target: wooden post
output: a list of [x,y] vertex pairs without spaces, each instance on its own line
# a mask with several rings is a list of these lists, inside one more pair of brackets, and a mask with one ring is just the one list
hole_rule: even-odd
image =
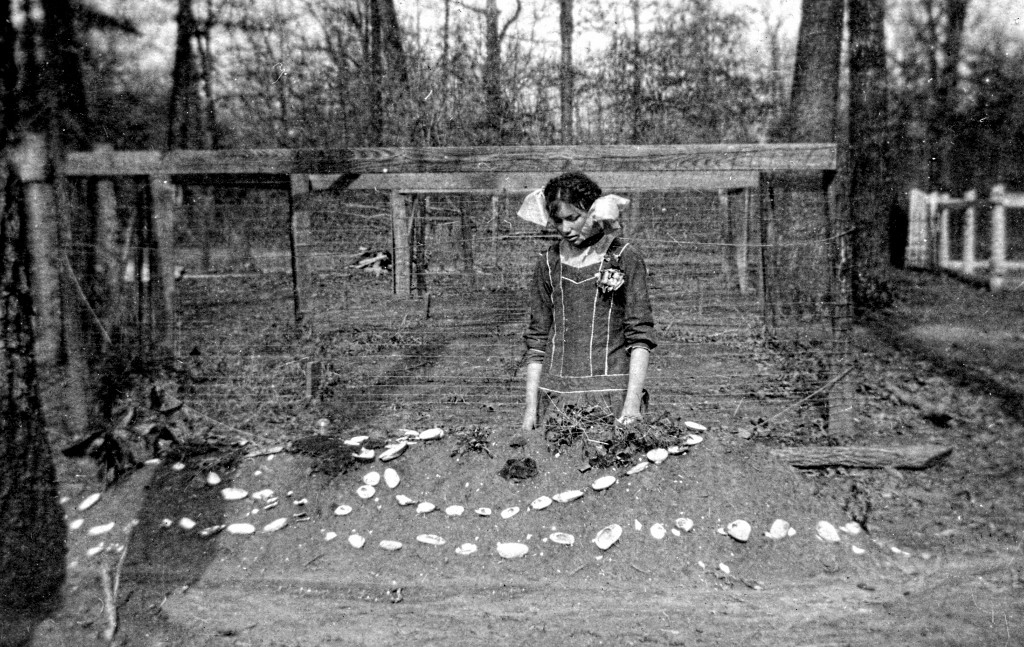
[[172,355],[176,351],[175,336],[175,276],[174,217],[175,187],[169,176],[150,176],[149,182],[155,250],[156,272],[160,287],[159,306],[156,310],[154,321],[157,348]]
[[491,197],[491,234],[491,248],[494,267],[498,267],[499,263],[498,252],[498,246],[500,219],[499,210],[499,198],[496,194]]
[[411,298],[411,258],[410,239],[412,220],[409,216],[405,198],[398,190],[392,190],[390,199],[391,205],[393,250],[393,290],[395,294],[403,298]]
[[738,277],[738,286],[741,294],[747,294],[750,289],[748,281],[748,256],[749,234],[749,223],[751,212],[751,197],[749,189],[741,189],[742,212],[737,223],[739,227],[734,231],[735,259]]
[[989,287],[991,291],[995,292],[1002,289],[1006,273],[1006,213],[1005,198],[1006,190],[1004,185],[998,184],[991,189],[992,208],[991,213],[991,242]]
[[61,334],[59,268],[61,250],[52,179],[52,170],[48,161],[45,136],[29,132],[12,154],[12,168],[22,183],[27,220],[31,263],[30,278],[35,314],[34,320],[35,336],[35,357],[41,368],[51,368],[57,365],[60,350]]
[[732,248],[735,236],[730,210],[730,202],[728,193],[721,189],[717,191],[719,211],[721,249],[721,260],[722,272],[727,286],[731,286],[733,269],[734,256]]
[[462,268],[469,286],[474,288],[476,280],[474,264],[473,245],[472,223],[471,216],[464,204],[459,210],[459,240]]
[[310,215],[307,203],[311,187],[309,176],[305,174],[291,174],[289,186],[289,209],[291,265],[293,288],[293,303],[295,323],[299,324],[303,322],[309,313],[308,299],[310,294],[311,270],[309,266],[310,230]]
[[[849,377],[851,370],[849,353],[850,321],[850,311],[846,304],[851,300],[852,296],[845,264],[847,256],[845,245],[845,236],[838,236],[830,246],[829,262],[832,266],[829,271],[829,298],[831,302],[832,330],[833,337],[831,367],[834,382],[827,391],[828,429],[829,435],[845,437],[852,432],[853,420],[853,387]],[[822,174],[825,203],[824,213],[826,234],[830,239],[843,231],[843,213],[840,209],[836,172],[827,171]]]
[[976,191],[970,190],[964,194],[964,199],[967,203],[964,213],[963,252],[962,257],[963,271],[966,276],[973,276],[976,263],[976,211],[974,203],[977,197]]
[[938,199],[937,203],[939,210],[938,264],[940,269],[946,269],[949,267],[950,255],[950,236],[949,225],[950,215],[949,208],[946,204],[949,198],[949,194],[942,194]]
[[[99,312],[100,321],[105,330],[103,351],[107,351],[106,346],[111,334],[121,325],[120,311],[121,303],[121,265],[117,248],[118,224],[114,183],[108,176],[95,179],[93,189],[96,224],[95,233],[95,248],[93,274],[103,295]],[[96,153],[112,153],[112,148],[108,143],[95,146]]]

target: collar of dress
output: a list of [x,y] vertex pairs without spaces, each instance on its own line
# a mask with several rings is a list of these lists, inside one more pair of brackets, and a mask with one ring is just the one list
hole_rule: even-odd
[[579,268],[598,263],[599,264],[617,236],[610,232],[605,234],[593,245],[583,248],[577,248],[564,240],[560,241],[559,250],[560,259],[563,264],[573,267]]

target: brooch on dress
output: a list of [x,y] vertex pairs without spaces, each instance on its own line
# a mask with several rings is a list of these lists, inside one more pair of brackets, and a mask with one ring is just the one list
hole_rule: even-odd
[[606,254],[604,261],[609,266],[601,270],[595,275],[597,279],[597,288],[604,294],[618,290],[625,282],[625,273],[616,266],[618,259],[610,254]]

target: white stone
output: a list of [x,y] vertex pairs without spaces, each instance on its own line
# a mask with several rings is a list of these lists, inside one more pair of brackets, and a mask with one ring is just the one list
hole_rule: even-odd
[[220,484],[222,480],[220,476],[215,472],[208,472],[206,479],[206,483],[210,486],[215,486]]
[[474,510],[478,515],[486,517],[492,515],[492,510],[487,507],[481,507]]
[[383,549],[389,551],[396,551],[402,549],[402,543],[397,541],[391,540],[382,540],[378,545]]
[[445,508],[445,514],[449,516],[454,517],[460,516],[464,513],[465,509],[462,505],[451,505]]
[[375,471],[371,471],[363,476],[362,480],[364,484],[370,486],[375,487],[379,484],[381,480],[381,474]]
[[666,535],[666,529],[664,525],[660,523],[655,523],[650,526],[649,531],[650,534],[654,539],[659,540],[663,539]]
[[506,543],[500,542],[497,545],[497,551],[500,556],[506,559],[512,559],[522,557],[528,553],[529,548],[526,544],[511,542]]
[[723,563],[719,563],[718,568],[721,572],[727,575],[731,574],[731,570],[729,566]]
[[504,519],[508,519],[514,516],[518,513],[520,509],[516,506],[512,506],[501,511],[500,516]]
[[699,435],[695,434],[688,434],[684,440],[684,444],[690,446],[696,445],[702,443],[704,438]]
[[549,497],[545,496],[540,496],[530,503],[530,507],[535,510],[542,510],[548,507],[553,503],[553,499]]
[[703,432],[707,432],[707,427],[699,423],[691,421],[685,421],[684,424],[685,427],[694,431]]
[[369,439],[369,435],[360,435],[349,438],[343,443],[350,446],[359,446],[367,440]]
[[227,526],[225,530],[227,533],[235,535],[250,535],[255,533],[256,529],[254,525],[247,523],[232,523]]
[[664,448],[656,448],[648,451],[646,455],[648,460],[652,463],[656,464],[660,464],[668,458],[669,454],[668,450]]
[[580,498],[585,494],[580,490],[569,490],[555,495],[551,498],[558,503],[567,503]]
[[108,522],[108,523],[95,526],[88,529],[87,534],[89,536],[98,536],[104,534],[108,532],[114,528],[114,522]]
[[334,510],[334,516],[345,516],[349,514],[353,511],[353,508],[348,505],[342,504],[337,506]]
[[673,445],[667,448],[668,453],[672,455],[678,455],[683,453],[687,450],[685,448],[678,445]]
[[79,504],[77,508],[80,511],[84,511],[88,509],[97,503],[101,497],[101,493],[93,493],[82,500]]
[[358,452],[351,455],[358,460],[364,461],[368,462],[373,460],[375,456],[374,450],[366,448],[363,448]]
[[401,480],[397,471],[392,468],[388,468],[384,470],[383,477],[385,483],[389,489],[393,489],[399,485]]
[[593,541],[599,549],[606,550],[612,546],[621,537],[622,529],[618,524],[611,524],[598,532]]
[[643,527],[642,523],[639,520],[635,519],[634,522],[634,527],[635,531],[639,532],[642,531]]
[[178,522],[179,527],[185,530],[191,530],[196,526],[196,522],[190,518],[186,517],[182,517]]
[[613,475],[605,475],[595,480],[591,486],[594,490],[598,491],[606,489],[610,487],[617,482],[617,478]]
[[681,517],[676,519],[674,523],[676,527],[684,532],[689,532],[693,530],[694,524],[693,520],[689,518],[685,517]]
[[251,499],[258,501],[266,501],[274,496],[274,491],[270,489],[264,489],[259,491],[258,491],[251,494]]
[[470,555],[478,551],[477,545],[470,543],[464,543],[454,550],[456,553],[463,556]]
[[82,527],[84,523],[84,519],[80,518],[74,520],[69,523],[69,530],[77,530]]
[[401,506],[406,506],[411,505],[416,503],[416,501],[406,495],[402,494],[398,494],[394,496],[396,500]]
[[764,533],[765,537],[776,540],[785,538],[789,536],[789,532],[791,528],[790,524],[786,521],[782,519],[775,519],[768,531]]
[[177,462],[171,465],[171,469],[174,471],[180,471],[184,470],[186,466],[183,462]]
[[[234,501],[243,499],[247,497],[248,493],[245,489],[234,487],[227,487],[221,490],[221,497],[227,501]],[[254,494],[254,498],[256,498]]]
[[441,546],[446,543],[445,539],[435,534],[421,534],[416,537],[417,542],[435,546]]
[[682,533],[678,528],[672,528],[670,529],[672,534],[677,537],[681,537]]
[[835,527],[830,523],[826,521],[818,521],[816,528],[817,537],[823,541],[831,543],[836,543],[841,541],[839,534]]
[[327,531],[324,536],[324,540],[328,542],[331,541],[337,537],[337,533],[332,531]]
[[650,464],[649,462],[645,460],[629,468],[626,472],[627,475],[634,475],[639,473],[645,470]]
[[353,547],[358,549],[363,547],[365,544],[365,538],[358,534],[351,534],[348,538],[348,543]]
[[862,531],[862,526],[858,522],[852,521],[840,527],[840,530],[847,534],[852,535],[859,535]]
[[86,555],[90,557],[94,556],[102,552],[105,547],[105,544],[101,542],[101,543],[86,550]]
[[549,539],[553,542],[558,544],[570,546],[574,545],[575,537],[571,534],[563,532],[554,532],[549,535]]
[[375,495],[376,491],[373,486],[365,484],[356,489],[356,493],[358,497],[365,500],[371,498]]
[[417,505],[416,512],[419,514],[426,514],[431,512],[435,510],[436,506],[432,503],[428,502],[422,502]]
[[408,443],[403,441],[390,446],[383,451],[378,458],[383,462],[388,462],[402,455],[410,445]]
[[748,542],[751,532],[751,526],[747,521],[740,519],[730,522],[726,527],[726,533],[734,539],[740,542]]
[[267,524],[262,528],[262,532],[266,533],[275,532],[287,526],[288,522],[288,517],[281,517]]
[[866,550],[855,545],[851,545],[851,551],[856,555],[861,555],[865,554]]
[[423,441],[427,441],[439,439],[443,437],[445,433],[443,429],[436,427],[420,432],[418,435],[418,440]]

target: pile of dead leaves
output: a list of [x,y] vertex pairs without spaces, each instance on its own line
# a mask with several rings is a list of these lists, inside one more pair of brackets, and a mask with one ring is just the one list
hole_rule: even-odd
[[584,460],[593,467],[604,468],[628,465],[652,449],[663,448],[679,444],[688,433],[681,419],[666,412],[659,415],[648,415],[645,419],[625,425],[617,422],[614,416],[601,407],[596,406],[584,407],[570,405],[550,416],[545,425],[545,438],[552,451],[561,452],[571,448],[578,448]]

